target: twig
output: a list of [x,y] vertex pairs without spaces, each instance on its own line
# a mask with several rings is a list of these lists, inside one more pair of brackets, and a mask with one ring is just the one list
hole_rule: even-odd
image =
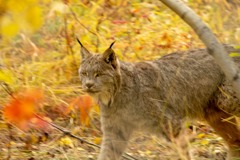
[[70,41],[70,39],[67,27],[67,16],[68,15],[64,14],[64,29],[65,33],[66,45],[67,49],[66,47],[68,55],[70,51],[70,55],[71,55],[73,60],[73,64],[76,70],[77,70],[78,66],[77,67],[77,63],[75,59],[74,54]]
[[[37,117],[48,124],[62,132],[66,135],[67,135],[78,140],[82,143],[86,143],[86,144],[99,148],[101,147],[93,143],[87,141],[73,134],[69,131],[53,123],[47,121],[38,115],[36,114],[34,115]],[[137,160],[136,158],[126,153],[124,153],[123,157],[128,160]]]
[[0,84],[5,92],[9,95],[14,99],[16,99],[13,95],[13,94],[7,83],[3,82],[1,83]]
[[69,131],[53,123],[47,121],[40,116],[36,114],[34,115],[37,117],[48,124],[62,132],[66,135],[67,135],[76,139],[80,140],[81,143],[85,143],[96,147],[99,148],[100,148],[98,145],[94,144],[83,139],[75,135],[74,135]]
[[98,34],[93,31],[92,31],[85,26],[85,25],[81,23],[77,16],[72,9],[73,8],[68,7],[70,8],[70,11],[77,22],[85,29],[89,32],[96,36],[97,36],[98,39]]

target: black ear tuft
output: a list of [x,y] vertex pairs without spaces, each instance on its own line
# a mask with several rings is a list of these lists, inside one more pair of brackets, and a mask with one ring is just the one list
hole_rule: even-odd
[[117,41],[113,41],[115,42],[112,42],[109,48],[113,48],[112,47],[115,43]]
[[91,53],[86,49],[78,38],[77,36],[76,38],[81,47],[81,53],[82,59],[84,59],[92,55],[91,54]]
[[82,43],[81,42],[78,38],[77,36],[76,38],[81,47],[83,47]]
[[113,44],[114,45],[115,42],[116,41],[112,42],[109,48],[104,52],[102,57],[105,62],[109,64],[115,69],[118,67],[117,58],[115,53],[113,49],[112,48]]

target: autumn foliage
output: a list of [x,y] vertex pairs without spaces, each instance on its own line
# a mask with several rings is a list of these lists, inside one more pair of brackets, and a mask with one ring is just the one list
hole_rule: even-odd
[[[27,90],[15,95],[12,95],[11,98],[10,102],[4,106],[3,111],[3,115],[6,121],[20,128],[20,129],[27,130],[30,128],[40,129],[43,130],[48,130],[50,125],[46,122],[51,122],[51,119],[49,117],[41,116],[38,115],[38,110],[42,103],[44,98],[43,91],[38,89],[29,89]],[[67,115],[74,109],[79,110],[80,116],[79,114],[81,124],[84,126],[89,126],[90,122],[90,112],[92,108],[94,105],[93,101],[91,97],[87,95],[83,95],[76,98],[75,98],[71,101],[69,105],[64,112],[65,115]]]
[[43,100],[43,92],[40,90],[35,89],[33,90],[27,90],[16,95],[12,95],[11,98],[10,102],[4,106],[3,111],[3,115],[6,121],[17,126],[18,127],[25,130],[29,128],[31,126],[38,126],[40,123],[42,127],[43,124],[41,124],[41,120],[38,119],[35,114],[40,105]]
[[82,95],[84,96],[80,96],[72,100],[72,102],[70,104],[66,113],[67,115],[72,109],[76,108],[75,109],[79,110],[80,114],[80,120],[81,124],[85,126],[89,126],[90,122],[90,112],[92,108],[94,105],[92,98],[88,95]]
[[[197,37],[193,32],[182,20],[159,1],[139,0],[33,0],[0,0],[0,134],[0,159],[7,159],[8,155],[15,155],[7,152],[9,145],[16,156],[12,159],[96,159],[97,150],[78,144],[69,137],[62,137],[62,133],[52,128],[50,123],[55,124],[85,138],[87,140],[99,144],[102,136],[99,119],[100,114],[99,108],[88,95],[84,95],[79,81],[78,68],[80,61],[80,47],[76,41],[76,36],[80,38],[82,42],[91,52],[102,53],[110,43],[116,40],[114,49],[120,60],[134,62],[144,60],[152,60],[168,53],[183,50],[204,47]],[[196,0],[194,1],[185,1],[211,28],[222,43],[239,44],[240,40],[240,0]],[[141,155],[145,159],[159,159],[159,155],[171,155],[172,147],[153,144],[157,141],[140,135],[131,148],[131,152],[137,156]],[[19,148],[23,141],[22,134],[32,134],[35,138],[39,136],[40,131],[51,133],[45,145],[40,143],[35,146],[37,150],[32,150],[27,154]],[[211,139],[220,144],[219,140],[210,133],[211,129],[202,130],[203,136],[208,137],[207,142],[202,140],[202,136],[197,137],[195,145],[198,150],[203,149],[205,155],[211,155],[212,150],[205,154],[206,146],[211,144]],[[3,84],[9,86],[10,92],[6,92]],[[140,152],[136,148],[146,148],[146,151]],[[155,148],[161,152],[150,151]],[[9,135],[15,135],[11,140]],[[6,126],[15,126],[10,129]],[[168,159],[177,159],[175,156]]]

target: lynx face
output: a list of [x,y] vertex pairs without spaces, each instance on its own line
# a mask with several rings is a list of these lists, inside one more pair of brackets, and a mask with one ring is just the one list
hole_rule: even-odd
[[103,55],[94,55],[89,52],[81,43],[79,40],[79,42],[82,48],[81,49],[82,60],[81,65],[79,70],[80,80],[82,85],[83,91],[91,95],[96,101],[100,101],[104,103],[104,104],[108,104],[111,100],[111,96],[116,92],[117,88],[116,84],[118,83],[119,71],[119,65],[117,61],[117,59],[114,52],[111,48],[112,45],[105,51]]

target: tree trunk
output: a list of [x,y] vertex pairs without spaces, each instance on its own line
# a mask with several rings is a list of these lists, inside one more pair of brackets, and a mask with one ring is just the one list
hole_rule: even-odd
[[240,78],[239,71],[238,67],[234,64],[233,60],[229,57],[224,47],[220,44],[215,36],[212,32],[207,26],[194,11],[182,2],[183,1],[177,0],[159,0],[163,3],[177,14],[194,30],[205,45],[208,49],[208,53],[212,56],[213,56],[215,60],[221,68],[229,81],[231,82],[233,86],[233,90],[235,91],[238,98],[240,101]]

